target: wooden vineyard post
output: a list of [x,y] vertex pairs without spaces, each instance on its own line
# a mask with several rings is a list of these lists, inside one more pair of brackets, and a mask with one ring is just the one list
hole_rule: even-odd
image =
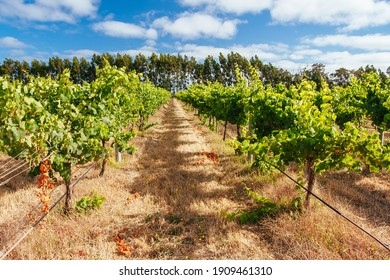
[[379,133],[381,144],[384,145],[385,139],[385,131],[383,130],[384,131],[380,131]]
[[120,151],[119,153],[119,149],[117,144],[115,144],[115,158],[116,162],[120,163],[121,161],[122,163],[122,155]]

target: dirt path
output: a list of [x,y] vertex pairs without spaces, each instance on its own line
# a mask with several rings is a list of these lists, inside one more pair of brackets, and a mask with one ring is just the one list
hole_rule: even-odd
[[169,211],[181,211],[186,210],[201,211],[205,211],[204,205],[199,206],[199,204],[208,204],[212,203],[211,201],[222,199],[227,189],[225,186],[219,185],[216,181],[221,174],[215,166],[215,162],[209,159],[202,153],[211,151],[202,137],[196,133],[187,120],[184,111],[177,101],[173,99],[163,114],[159,125],[154,128],[149,140],[142,152],[142,156],[139,161],[137,170],[140,174],[140,182],[146,190],[161,198],[161,203]]
[[[138,160],[137,169],[138,176],[132,184],[132,188],[143,195],[151,196],[149,210],[154,209],[154,213],[149,213],[145,219],[147,224],[139,225],[148,231],[155,231],[154,238],[137,244],[150,252],[146,257],[153,258],[206,259],[232,259],[272,258],[267,252],[266,247],[255,234],[225,220],[220,214],[224,211],[232,210],[236,203],[228,197],[233,189],[218,182],[224,175],[219,168],[217,160],[206,156],[205,152],[212,152],[204,139],[189,121],[184,110],[178,101],[173,99],[162,112],[159,123],[149,131],[147,140]],[[261,246],[257,248],[252,245]]]

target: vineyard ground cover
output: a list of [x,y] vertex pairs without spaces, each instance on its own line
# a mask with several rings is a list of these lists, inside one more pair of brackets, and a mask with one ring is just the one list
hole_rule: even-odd
[[[123,162],[119,164],[109,163],[104,177],[98,177],[99,168],[94,169],[75,189],[75,201],[94,192],[107,198],[100,209],[83,214],[74,211],[68,216],[64,216],[60,207],[48,216],[43,226],[34,230],[7,258],[14,259],[389,259],[388,253],[320,204],[314,202],[310,213],[294,215],[286,212],[273,217],[265,218],[254,224],[240,224],[228,221],[221,213],[252,209],[256,206],[248,196],[245,187],[252,189],[276,204],[288,203],[298,195],[290,181],[276,172],[263,176],[250,168],[244,157],[235,157],[233,149],[225,145],[220,134],[213,133],[205,126],[199,125],[200,120],[184,110],[180,102],[173,100],[148,121],[159,123],[146,131],[144,137],[135,137],[134,142],[138,150],[133,156],[123,154]],[[317,182],[319,194],[373,233],[389,242],[390,234],[389,208],[390,202],[390,177],[388,173],[359,175],[336,172],[322,175]],[[0,187],[0,224],[14,222],[28,210],[28,205],[34,205],[36,187],[32,179],[22,176],[22,180],[13,181],[11,187]],[[218,156],[218,162],[212,161],[201,153],[211,152]],[[118,252],[117,243],[119,239],[126,248],[127,255]],[[0,238],[7,234],[6,227],[0,227]],[[293,174],[295,170],[292,165],[287,171]]]
[[[309,214],[303,214],[297,219],[286,214],[273,219],[265,219],[260,230],[263,236],[273,248],[272,252],[277,259],[364,259],[389,258],[388,253],[364,237],[359,230],[354,229],[346,222],[316,201]],[[328,172],[319,177],[317,193],[324,199],[333,205],[346,215],[350,215],[354,220],[386,242],[390,244],[390,176],[388,172],[367,174],[348,173],[344,171]],[[267,176],[263,176],[255,171],[250,169],[246,161],[246,157],[229,157],[226,172],[223,183],[230,184],[249,186],[272,201],[276,201],[281,204],[297,195],[288,179],[276,171]],[[213,133],[217,139],[212,139],[217,143],[215,147],[221,147],[222,131],[218,131],[218,136]],[[291,174],[298,176],[296,166],[292,163],[287,171]],[[210,135],[208,127],[199,125],[199,129],[203,131],[203,135]],[[389,141],[390,133],[385,132],[385,141]],[[241,191],[238,187],[237,194]],[[231,132],[235,129],[231,126]],[[245,195],[242,189],[241,194]]]

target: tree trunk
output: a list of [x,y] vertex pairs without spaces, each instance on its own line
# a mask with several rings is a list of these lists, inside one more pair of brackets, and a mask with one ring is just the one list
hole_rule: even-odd
[[216,117],[215,119],[215,130],[217,134],[218,132],[218,121]]
[[144,120],[143,115],[140,115],[140,118],[139,131],[142,131],[143,129],[144,124]]
[[240,138],[241,136],[240,125],[239,124],[235,125],[237,126],[237,138]]
[[[107,161],[108,159],[106,154],[105,157],[103,159],[101,171],[99,174],[99,177],[102,177],[104,175]],[[105,140],[102,140],[102,145],[104,149],[106,142]]]
[[306,197],[305,203],[304,204],[305,208],[308,208],[310,205],[310,200],[311,194],[313,190],[315,182],[314,162],[314,159],[310,158],[308,158],[307,161],[306,169],[307,175],[307,187],[308,191]]
[[63,177],[65,184],[66,189],[65,200],[65,206],[64,213],[68,215],[72,207],[72,203],[73,191],[71,188],[71,180],[72,174],[71,170],[72,166],[69,162],[65,165],[69,172],[65,177]]
[[224,129],[223,140],[224,142],[226,140],[226,136],[227,128],[228,121],[226,120],[224,125]]
[[73,195],[73,193],[71,187],[71,180],[70,177],[68,181],[65,181],[66,190],[65,205],[65,210],[64,208],[65,214],[68,214],[70,211],[71,207],[71,203]]
[[[253,127],[251,119],[249,119],[248,128],[248,136],[251,138],[253,134]],[[253,162],[253,153],[252,155],[249,151],[248,154],[247,159],[249,162]]]
[[105,172],[106,164],[108,160],[107,158],[103,158],[102,166],[101,171],[99,174],[99,177],[102,177],[103,176]]

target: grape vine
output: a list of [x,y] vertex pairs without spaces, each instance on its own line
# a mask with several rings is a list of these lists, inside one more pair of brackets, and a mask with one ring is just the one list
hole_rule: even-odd
[[236,149],[254,155],[254,166],[269,169],[267,162],[282,169],[286,168],[290,163],[297,163],[306,177],[308,192],[306,198],[305,206],[310,206],[310,197],[317,175],[329,170],[339,170],[344,169],[360,172],[366,165],[373,173],[385,168],[390,169],[390,144],[382,145],[377,134],[370,133],[363,127],[363,123],[372,120],[373,125],[382,131],[389,128],[390,115],[389,110],[390,99],[388,90],[389,78],[385,84],[374,74],[366,75],[362,81],[353,78],[349,86],[344,88],[338,87],[330,89],[325,81],[319,90],[314,82],[305,80],[296,85],[288,87],[281,85],[264,87],[256,70],[252,67],[250,80],[246,80],[237,70],[238,84],[233,87],[224,87],[219,84],[195,85],[175,96],[198,110],[200,115],[206,117],[215,117],[233,124],[248,125],[250,133],[243,136],[239,135],[233,144]]
[[66,209],[70,210],[71,204],[72,192],[71,188],[72,166],[102,159],[105,163],[115,146],[120,152],[125,151],[132,153],[135,149],[129,141],[137,134],[135,130],[130,128],[142,117],[144,121],[162,105],[168,101],[171,95],[168,91],[156,88],[149,83],[141,81],[141,76],[133,72],[127,73],[124,68],[116,68],[106,63],[102,68],[98,70],[96,80],[91,83],[75,84],[70,80],[70,72],[66,70],[56,78],[46,77],[29,77],[27,82],[12,80],[8,77],[0,77],[0,150],[10,155],[28,162],[33,176],[40,173],[39,186],[41,191],[38,195],[44,206],[43,211],[47,211],[49,198],[47,191],[52,186],[47,173],[51,170],[59,174],[66,186]]

